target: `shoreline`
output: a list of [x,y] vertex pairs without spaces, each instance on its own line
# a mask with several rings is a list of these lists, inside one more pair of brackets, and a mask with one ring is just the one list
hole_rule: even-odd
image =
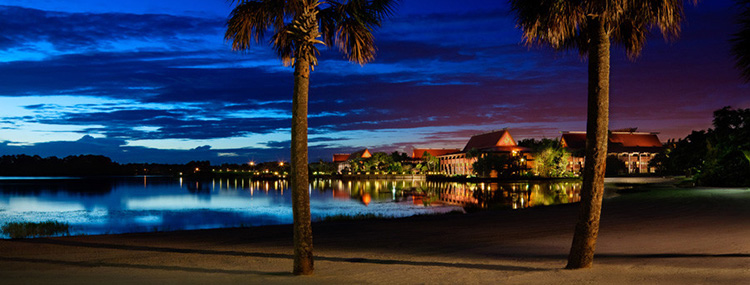
[[562,283],[660,283],[671,284],[698,283],[739,283],[750,278],[750,188],[650,188],[605,200],[600,234],[594,268],[582,270],[563,270],[577,214],[577,203],[516,210],[498,210],[456,215],[424,216],[391,219],[334,221],[313,223],[316,264],[315,276],[291,276],[292,251],[291,225],[152,233],[44,238],[23,240],[0,240],[0,274],[5,284],[54,283],[66,282],[92,284],[107,280],[114,284],[151,283],[183,284],[218,283],[291,283],[338,284],[489,283],[527,284]]

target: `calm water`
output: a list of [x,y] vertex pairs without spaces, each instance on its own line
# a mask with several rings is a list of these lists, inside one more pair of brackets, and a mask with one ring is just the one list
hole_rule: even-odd
[[[199,182],[160,177],[136,177],[93,179],[75,178],[9,178],[0,178],[0,225],[9,222],[39,222],[53,220],[71,224],[71,234],[98,234],[250,226],[292,223],[291,194],[286,181],[254,181],[246,179],[228,179]],[[381,180],[361,181],[315,180],[311,185],[311,210],[314,221],[327,216],[369,214],[395,217],[448,212],[470,207],[492,208],[497,207],[521,208],[579,201],[580,183],[571,182],[515,183],[496,183],[478,184],[412,181],[389,181]]]

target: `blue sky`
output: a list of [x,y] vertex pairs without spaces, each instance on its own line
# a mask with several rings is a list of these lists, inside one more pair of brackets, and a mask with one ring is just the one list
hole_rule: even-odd
[[[38,154],[42,156],[102,153],[119,162],[184,162],[210,159],[212,163],[287,160],[293,76],[291,68],[284,67],[267,45],[255,45],[246,53],[233,52],[223,38],[226,18],[232,7],[227,1],[105,1],[95,0],[61,1],[7,0],[0,3],[0,154]],[[366,147],[378,151],[410,152],[413,147],[462,147],[472,134],[508,127],[516,139],[558,137],[561,130],[585,130],[586,64],[577,54],[524,46],[505,1],[404,1],[393,18],[376,32],[377,60],[364,66],[346,62],[340,54],[324,50],[310,81],[310,160],[330,160],[332,153],[349,152]],[[731,1],[713,1],[689,8],[681,39],[667,44],[655,32],[638,60],[631,63],[617,47],[612,52],[611,99],[611,127],[661,132],[661,140],[684,137],[691,131],[710,127],[713,111],[722,107],[750,108],[748,88],[734,68],[727,41],[736,29]]]

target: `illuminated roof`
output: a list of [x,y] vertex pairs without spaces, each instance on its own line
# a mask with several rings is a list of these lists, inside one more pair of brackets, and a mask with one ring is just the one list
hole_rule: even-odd
[[456,153],[462,151],[459,149],[426,149],[414,148],[412,158],[417,159],[421,159],[424,153],[426,152],[433,156],[438,156],[452,153]]
[[334,154],[333,157],[333,162],[346,162],[346,161],[358,158],[370,158],[372,155],[367,148],[350,154]]
[[586,132],[563,132],[562,137],[560,142],[562,147],[572,149],[581,149],[585,148],[586,138]]
[[[663,146],[657,135],[659,133],[633,132],[623,132],[613,131],[609,133],[608,149],[608,153],[633,152],[658,152],[662,150]],[[571,149],[581,149],[585,148],[586,140],[586,132],[563,132],[561,140],[562,146]]]
[[348,159],[350,160],[360,158],[368,158],[372,157],[372,155],[367,148],[362,150],[358,151],[351,154],[350,155]]
[[350,155],[351,154],[334,154],[333,157],[333,162],[343,162],[347,161]]
[[504,130],[490,132],[472,136],[469,141],[464,148],[462,152],[466,152],[472,149],[483,150],[491,150],[498,147],[510,147],[517,146],[516,142],[511,136],[508,131],[504,129]]

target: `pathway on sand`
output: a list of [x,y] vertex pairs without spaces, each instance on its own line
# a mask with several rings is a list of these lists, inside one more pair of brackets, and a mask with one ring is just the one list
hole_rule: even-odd
[[292,265],[291,226],[275,226],[251,228],[101,236],[72,237],[0,241],[0,274],[3,284],[58,283],[175,283],[354,283],[561,283],[729,283],[738,284],[750,281],[750,189],[652,189],[606,200],[594,269],[574,271],[563,270],[577,212],[577,205],[565,205],[510,211],[499,211],[386,220],[333,222],[314,225],[316,272],[314,276],[297,277],[289,275]]

